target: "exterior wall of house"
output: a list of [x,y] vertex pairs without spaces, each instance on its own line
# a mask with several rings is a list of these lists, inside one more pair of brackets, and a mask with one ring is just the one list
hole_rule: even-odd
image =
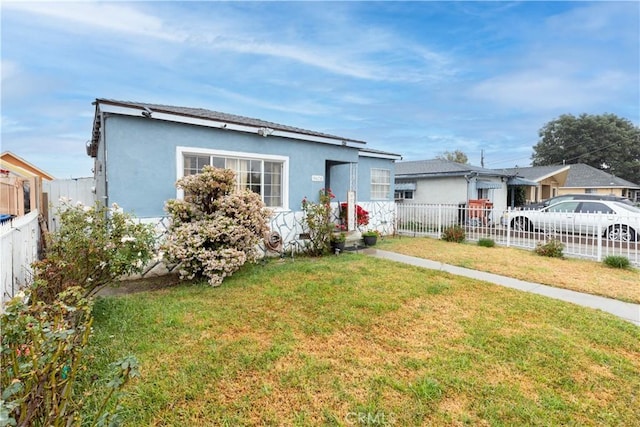
[[503,182],[499,177],[482,177],[482,181],[487,181],[495,184],[499,184],[501,188],[483,190],[485,196],[479,197],[476,179],[472,178],[469,182],[462,176],[452,176],[450,177],[444,177],[415,180],[416,184],[416,190],[414,193],[414,198],[400,202],[409,204],[413,203],[420,204],[450,204],[454,205],[465,204],[471,199],[488,198],[493,204],[493,210],[494,222],[498,219],[507,208],[507,195],[508,191],[507,184]]
[[593,194],[612,195],[622,197],[628,197],[625,195],[623,195],[624,190],[621,188],[607,188],[579,187],[575,187],[567,188],[569,187],[559,188],[558,195],[571,194],[580,194],[587,193],[587,189],[588,191]]
[[466,203],[468,198],[468,186],[464,177],[442,177],[444,178],[416,179],[416,190],[414,193],[414,199],[406,202],[415,203],[438,204],[455,204]]
[[[107,145],[102,139],[96,160],[96,176],[97,194],[99,198],[108,193],[107,203],[117,202],[123,209],[141,218],[165,216],[164,201],[177,197],[175,183],[181,172],[177,170],[177,147],[185,147],[282,156],[288,158],[288,196],[286,204],[290,210],[299,211],[302,199],[306,196],[309,200],[317,201],[319,191],[329,183],[338,196],[346,200],[346,192],[349,188],[349,163],[358,163],[358,150],[352,147],[308,142],[272,136],[266,137],[238,132],[142,118],[114,115],[107,115],[103,121],[102,135],[107,137]],[[345,163],[327,169],[327,160]],[[331,172],[330,181],[326,175],[327,170]],[[98,164],[104,165],[101,173]],[[388,164],[392,164],[391,160],[383,160]]]
[[[361,155],[359,158],[357,179],[358,181],[357,192],[356,197],[358,201],[367,201],[394,202],[394,188],[395,163],[391,160]],[[390,180],[389,187],[389,191],[386,197],[382,198],[376,197],[372,197],[372,170],[376,170],[374,169],[389,171]]]
[[507,208],[507,202],[508,188],[506,183],[499,177],[482,177],[482,181],[497,185],[500,185],[500,188],[484,189],[482,198],[478,193],[477,184],[477,180],[472,180],[469,185],[471,190],[470,199],[475,199],[484,198],[490,200],[493,204],[493,211],[499,215],[501,215]]

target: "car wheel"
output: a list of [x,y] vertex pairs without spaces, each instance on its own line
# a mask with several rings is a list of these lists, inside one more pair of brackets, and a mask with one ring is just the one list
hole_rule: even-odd
[[606,236],[608,240],[613,241],[618,241],[627,242],[636,240],[636,234],[635,230],[630,227],[626,225],[612,225],[607,231]]
[[531,224],[529,220],[527,218],[523,217],[517,217],[512,220],[511,225],[514,230],[519,231],[530,231],[531,229]]

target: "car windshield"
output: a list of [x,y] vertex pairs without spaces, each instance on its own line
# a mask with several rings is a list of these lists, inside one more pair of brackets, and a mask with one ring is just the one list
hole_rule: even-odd
[[549,212],[574,212],[578,206],[579,201],[563,201],[565,202],[556,203],[542,210],[544,211]]

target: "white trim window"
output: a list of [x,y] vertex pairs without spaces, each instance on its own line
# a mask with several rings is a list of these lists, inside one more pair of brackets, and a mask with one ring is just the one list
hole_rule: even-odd
[[[237,189],[248,189],[260,195],[266,206],[270,208],[281,209],[288,209],[287,203],[288,197],[288,157],[284,156],[267,155],[252,153],[247,153],[184,147],[178,147],[177,154],[177,166],[178,178],[192,174],[199,173],[205,165],[211,165],[216,167],[230,169],[235,172]],[[183,197],[180,191],[177,197]]]
[[395,192],[394,199],[397,200],[410,200],[414,198],[413,196],[414,192],[413,190],[396,190]]
[[391,173],[389,169],[383,169],[371,168],[371,182],[370,195],[372,200],[388,200],[390,196],[391,182]]

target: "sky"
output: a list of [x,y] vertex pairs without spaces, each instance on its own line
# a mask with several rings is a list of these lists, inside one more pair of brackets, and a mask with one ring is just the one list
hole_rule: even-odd
[[93,160],[86,155],[85,145],[90,138],[96,98],[202,108],[275,122],[367,142],[367,147],[402,155],[404,161],[429,159],[457,150],[465,152],[471,164],[480,166],[483,152],[485,168],[529,166],[540,128],[563,114],[615,114],[640,125],[640,2],[500,2],[175,2],[161,1],[115,2],[5,1],[0,2],[1,36],[1,130],[0,151],[10,151],[58,178],[92,177]]

